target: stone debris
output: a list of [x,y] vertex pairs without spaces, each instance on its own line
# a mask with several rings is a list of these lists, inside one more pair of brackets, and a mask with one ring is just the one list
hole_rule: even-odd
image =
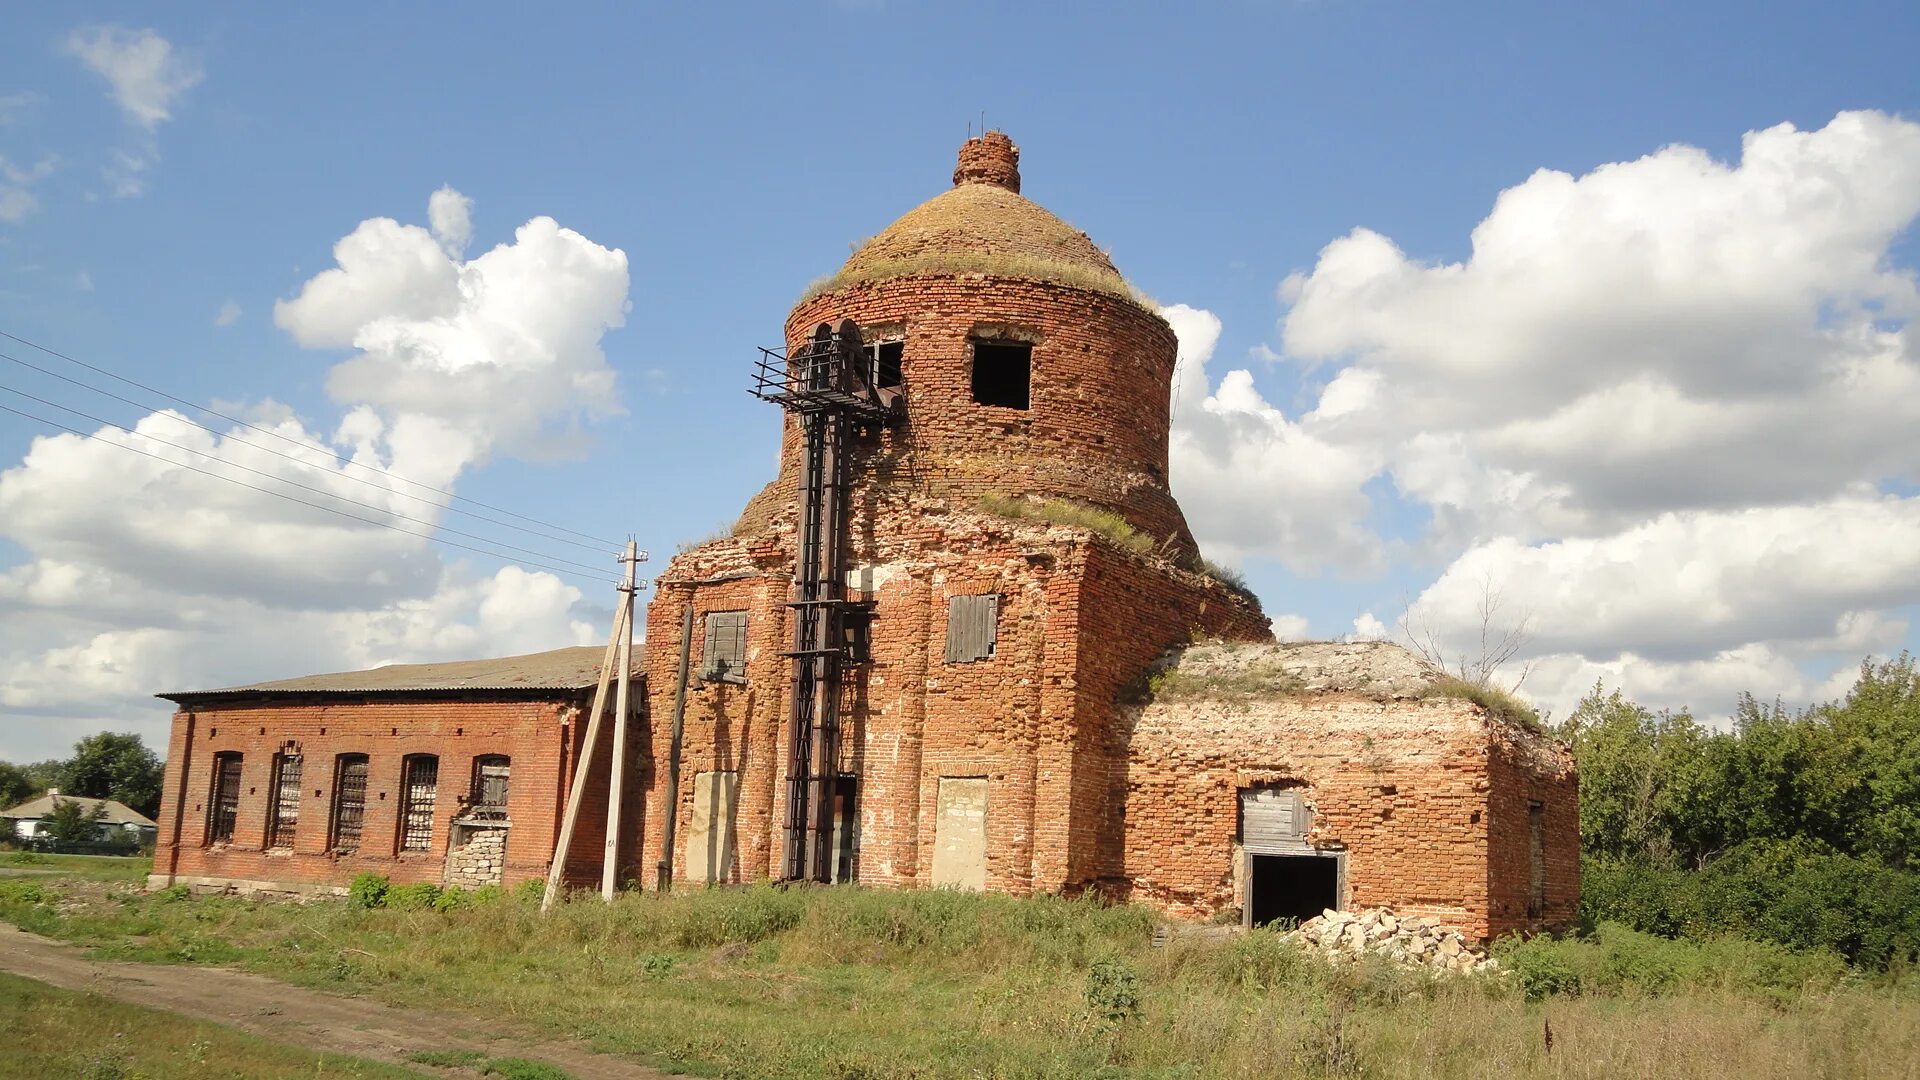
[[1385,907],[1349,912],[1327,909],[1287,933],[1286,937],[1333,960],[1351,960],[1365,954],[1380,955],[1401,964],[1449,973],[1488,972],[1498,970],[1498,963],[1457,931],[1443,926],[1438,920],[1421,916],[1402,917]]

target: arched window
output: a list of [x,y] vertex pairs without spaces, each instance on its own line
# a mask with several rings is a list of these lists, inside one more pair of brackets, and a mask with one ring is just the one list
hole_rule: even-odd
[[368,757],[364,754],[340,754],[336,760],[333,807],[329,847],[338,854],[352,854],[359,848],[364,820],[369,767]]
[[504,817],[507,811],[510,773],[510,758],[506,755],[483,755],[475,758],[469,800],[469,814],[478,817]]
[[212,785],[207,816],[207,844],[232,843],[236,825],[243,761],[243,755],[237,752],[221,752],[214,755]]
[[437,791],[438,758],[433,755],[411,755],[403,759],[401,814],[401,851],[431,851]]

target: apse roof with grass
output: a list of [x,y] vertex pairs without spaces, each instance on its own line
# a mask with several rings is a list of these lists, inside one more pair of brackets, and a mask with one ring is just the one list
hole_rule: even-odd
[[988,132],[962,145],[951,189],[915,207],[855,251],[838,273],[814,286],[809,296],[901,277],[969,274],[1044,281],[1131,298],[1131,290],[1109,258],[1086,234],[1020,194],[1019,150],[1003,132]]

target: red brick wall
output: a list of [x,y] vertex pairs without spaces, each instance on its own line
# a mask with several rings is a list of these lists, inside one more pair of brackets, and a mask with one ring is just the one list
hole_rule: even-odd
[[[918,510],[883,516],[853,542],[854,597],[874,600],[873,662],[848,669],[843,706],[842,770],[860,777],[859,881],[904,886],[929,880],[938,782],[941,776],[986,776],[988,887],[1013,892],[1078,887],[1116,870],[1125,751],[1108,745],[1115,694],[1168,646],[1201,635],[1255,638],[1269,634],[1256,605],[1207,578],[1117,550],[1084,530]],[[696,613],[690,670],[699,673],[707,612],[749,610],[748,684],[742,687],[695,682],[688,690],[676,846],[682,848],[691,824],[693,774],[724,768],[742,774],[737,840],[742,878],[778,876],[785,817],[789,662],[776,654],[789,647],[785,606],[789,584],[777,541],[730,538],[680,555],[658,582],[649,612],[647,660],[654,802],[663,799],[682,614],[690,597]],[[953,595],[1000,595],[997,654],[985,661],[945,664],[948,604]],[[660,809],[649,816],[649,860],[659,859]]]
[[1080,592],[1084,631],[1078,643],[1076,747],[1083,766],[1077,773],[1076,803],[1086,808],[1071,881],[1082,883],[1119,878],[1124,872],[1126,834],[1129,828],[1128,731],[1119,703],[1136,685],[1148,666],[1169,649],[1198,639],[1257,641],[1272,640],[1271,624],[1255,601],[1205,576],[1156,565],[1101,547],[1091,551]]
[[[1490,843],[1487,869],[1490,904],[1489,923],[1491,935],[1569,927],[1576,918],[1580,884],[1578,785],[1571,754],[1563,745],[1546,743],[1518,734],[1505,724],[1495,724],[1489,759],[1489,787]],[[1528,803],[1538,801],[1544,812],[1545,909],[1537,916],[1528,916],[1532,861]]]
[[[544,877],[556,837],[563,783],[560,769],[572,767],[570,720],[581,704],[568,700],[469,700],[396,696],[302,704],[266,700],[206,704],[174,714],[155,863],[155,874],[301,886],[343,886],[363,871],[385,874],[397,882],[441,881],[451,823],[468,792],[473,758],[491,753],[511,756],[509,811],[511,822],[504,883]],[[399,852],[402,757],[411,754],[438,754],[439,770],[433,839],[429,851]],[[328,851],[337,754],[362,753],[369,757],[367,804],[359,852],[341,857]],[[292,743],[303,758],[299,824],[291,851],[264,851],[274,757]],[[229,751],[244,754],[239,809],[232,843],[211,847],[206,842],[214,756]],[[592,862],[598,867],[598,837]]]
[[1247,703],[1193,698],[1160,702],[1132,713],[1124,873],[1131,882],[1130,897],[1188,915],[1204,915],[1241,902],[1235,894],[1239,790],[1264,784],[1298,784],[1315,811],[1309,841],[1320,847],[1345,847],[1350,905],[1430,915],[1478,937],[1488,933],[1488,735],[1478,707],[1452,699],[1379,701],[1351,695],[1306,695]]
[[[853,317],[871,336],[904,337],[905,419],[863,442],[852,454],[855,521],[885,496],[942,497],[966,511],[981,494],[1033,495],[1074,500],[1113,510],[1184,559],[1196,550],[1183,515],[1167,488],[1169,394],[1177,341],[1164,319],[1127,299],[1058,284],[963,276],[901,278],[853,287],[804,302],[789,316],[786,333],[790,348],[808,338],[818,324]],[[1031,406],[1027,411],[978,404],[971,399],[970,334],[1001,334],[1033,342]],[[789,418],[784,430],[780,476],[751,501],[738,526],[743,533],[764,533],[783,517],[790,518],[801,460],[798,423]]]

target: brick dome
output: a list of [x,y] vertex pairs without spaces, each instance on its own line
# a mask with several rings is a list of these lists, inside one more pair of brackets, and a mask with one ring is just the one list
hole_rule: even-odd
[[1018,148],[1001,132],[992,132],[963,144],[951,189],[919,205],[862,245],[834,276],[811,289],[808,296],[908,276],[969,274],[1052,282],[1130,298],[1132,291],[1107,256],[1081,231],[1019,194]]

